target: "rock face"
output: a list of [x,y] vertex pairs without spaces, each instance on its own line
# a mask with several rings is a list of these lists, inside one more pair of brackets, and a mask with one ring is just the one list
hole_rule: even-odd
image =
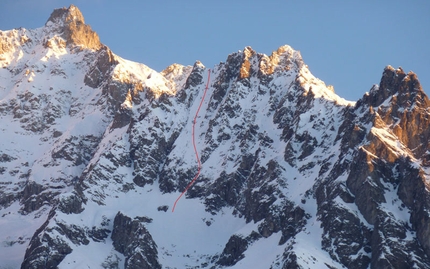
[[115,250],[127,257],[125,259],[124,268],[146,269],[157,268],[162,268],[158,262],[158,256],[157,247],[150,234],[143,224],[146,221],[151,221],[149,219],[137,218],[133,220],[119,212],[115,217],[113,230],[111,236]]
[[[92,30],[90,26],[85,24],[84,18],[82,14],[76,6],[72,5],[68,8],[63,8],[54,10],[44,26],[46,27],[53,26],[55,32],[61,33],[61,37],[63,37],[67,45],[74,46],[78,45],[84,48],[98,50],[102,46],[99,39],[98,35]],[[46,46],[50,47],[51,43],[48,39]]]
[[[44,27],[34,30],[18,29],[0,32],[0,104],[2,148],[0,154],[0,212],[2,227],[0,234],[0,268],[247,268],[430,268],[430,127],[430,103],[415,74],[388,66],[384,69],[380,83],[376,85],[357,102],[349,102],[337,96],[332,89],[311,74],[299,53],[288,46],[282,46],[269,56],[261,54],[248,47],[227,57],[226,61],[209,69],[198,61],[192,67],[173,64],[160,73],[140,64],[124,60],[102,45],[75,5],[53,11]],[[202,166],[199,178],[178,203],[173,213],[169,210],[198,170],[191,138],[193,133]],[[199,117],[194,117],[201,102]]]

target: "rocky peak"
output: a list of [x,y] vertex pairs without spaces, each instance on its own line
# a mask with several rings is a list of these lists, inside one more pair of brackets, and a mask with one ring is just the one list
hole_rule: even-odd
[[270,75],[278,69],[285,70],[290,70],[294,65],[298,70],[304,65],[303,60],[299,51],[296,51],[288,45],[285,45],[280,47],[269,56],[264,55],[260,62],[260,70],[262,73]]
[[[97,34],[93,31],[89,25],[85,24],[84,18],[80,10],[74,5],[70,5],[69,9],[64,7],[59,9],[55,9],[47,21],[45,27],[49,28],[51,33],[57,34],[61,36],[66,41],[66,45],[73,46],[81,46],[84,48],[98,50],[102,45]],[[45,45],[49,48],[50,44],[49,39]]]
[[185,83],[185,88],[195,87],[196,86],[204,82],[202,80],[203,76],[202,75],[205,67],[200,61],[196,61]]
[[162,75],[168,80],[171,82],[174,88],[175,92],[178,92],[181,88],[182,90],[189,76],[193,69],[193,67],[191,66],[184,66],[176,63],[169,66],[160,73]]
[[391,96],[396,96],[397,104],[407,108],[417,100],[424,105],[426,105],[428,101],[424,96],[425,95],[421,87],[420,83],[416,74],[410,71],[407,75],[401,67],[395,69],[389,65],[384,69],[379,86],[373,86],[369,93],[364,96],[363,101],[371,106],[375,107],[380,105]]
[[189,75],[189,72],[192,71],[192,67],[190,66],[184,66],[180,64],[174,63],[163,70],[161,73],[166,79],[173,81],[175,81],[179,79],[183,79],[183,76],[185,76]]
[[413,106],[411,105],[416,105],[424,107],[430,106],[430,103],[426,95],[422,89],[421,85],[416,74],[411,71],[402,79],[401,85],[398,90],[398,94],[397,98],[399,106],[406,108]]
[[[393,135],[404,145],[412,151],[409,153],[418,159],[424,158],[426,161],[429,157],[427,155],[428,140],[430,137],[430,131],[427,126],[430,124],[430,119],[428,115],[428,109],[430,106],[430,102],[427,96],[423,90],[416,74],[411,71],[406,74],[401,67],[395,69],[390,66],[388,66],[384,69],[380,84],[373,86],[371,90],[356,104],[360,107],[363,103],[372,111],[377,112],[373,114],[373,127],[381,129],[388,128]],[[377,152],[372,150],[370,152]]]
[[299,51],[296,51],[288,45],[285,45],[280,47],[269,56],[264,54],[258,53],[249,46],[245,47],[243,50],[229,55],[225,64],[228,78],[242,80],[254,76],[256,73],[260,79],[265,76],[271,75],[275,72],[284,70],[287,71],[293,69],[297,71],[301,69],[304,65],[302,58]]
[[49,25],[49,22],[65,24],[69,24],[73,22],[77,24],[85,24],[84,18],[81,12],[76,6],[70,4],[69,8],[63,7],[64,8],[55,9],[51,14],[45,25]]
[[247,48],[246,46],[243,52],[243,58],[242,63],[240,69],[239,77],[240,79],[247,78],[251,75],[251,63],[250,61],[253,56],[257,54],[256,53],[252,48],[248,46]]

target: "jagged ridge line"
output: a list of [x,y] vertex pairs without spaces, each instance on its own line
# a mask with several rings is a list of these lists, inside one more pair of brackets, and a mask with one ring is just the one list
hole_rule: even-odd
[[198,165],[198,170],[192,181],[188,184],[184,190],[179,196],[174,203],[172,210],[173,213],[174,211],[177,203],[180,199],[187,191],[197,179],[201,171],[201,163],[198,152],[196,147],[195,136],[195,126],[199,112],[203,103],[208,89],[210,78],[210,69],[208,69],[208,77],[207,82],[203,96],[201,100],[198,108],[195,115],[192,126],[192,141],[194,150]]

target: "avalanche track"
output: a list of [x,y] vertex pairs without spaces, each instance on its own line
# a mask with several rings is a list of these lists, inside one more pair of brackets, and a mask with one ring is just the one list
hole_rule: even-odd
[[174,203],[172,210],[173,213],[174,211],[177,203],[180,199],[187,191],[197,179],[200,174],[201,170],[201,163],[198,152],[196,147],[195,136],[195,126],[199,112],[203,103],[209,86],[210,76],[210,69],[208,69],[208,77],[206,87],[198,108],[194,117],[192,127],[192,141],[195,154],[198,165],[198,170],[192,181],[188,184],[184,190],[178,197]]

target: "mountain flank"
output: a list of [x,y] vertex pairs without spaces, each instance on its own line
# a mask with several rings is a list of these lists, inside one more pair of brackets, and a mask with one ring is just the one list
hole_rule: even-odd
[[[143,64],[123,59],[102,44],[77,7],[73,5],[67,8],[55,9],[42,28],[0,31],[0,268],[217,268],[265,268],[276,269],[299,268],[430,268],[430,102],[415,73],[387,66],[383,69],[381,80],[354,103],[338,96],[333,88],[311,74],[300,53],[287,45],[280,47],[269,56],[259,53],[248,47],[227,56],[224,62],[209,68],[199,61],[192,66],[173,64],[160,73]],[[175,200],[193,178],[198,169],[191,138],[195,119],[194,135],[201,162],[200,176],[178,203],[174,213],[170,210]],[[208,83],[208,89],[198,116],[194,118]]]

